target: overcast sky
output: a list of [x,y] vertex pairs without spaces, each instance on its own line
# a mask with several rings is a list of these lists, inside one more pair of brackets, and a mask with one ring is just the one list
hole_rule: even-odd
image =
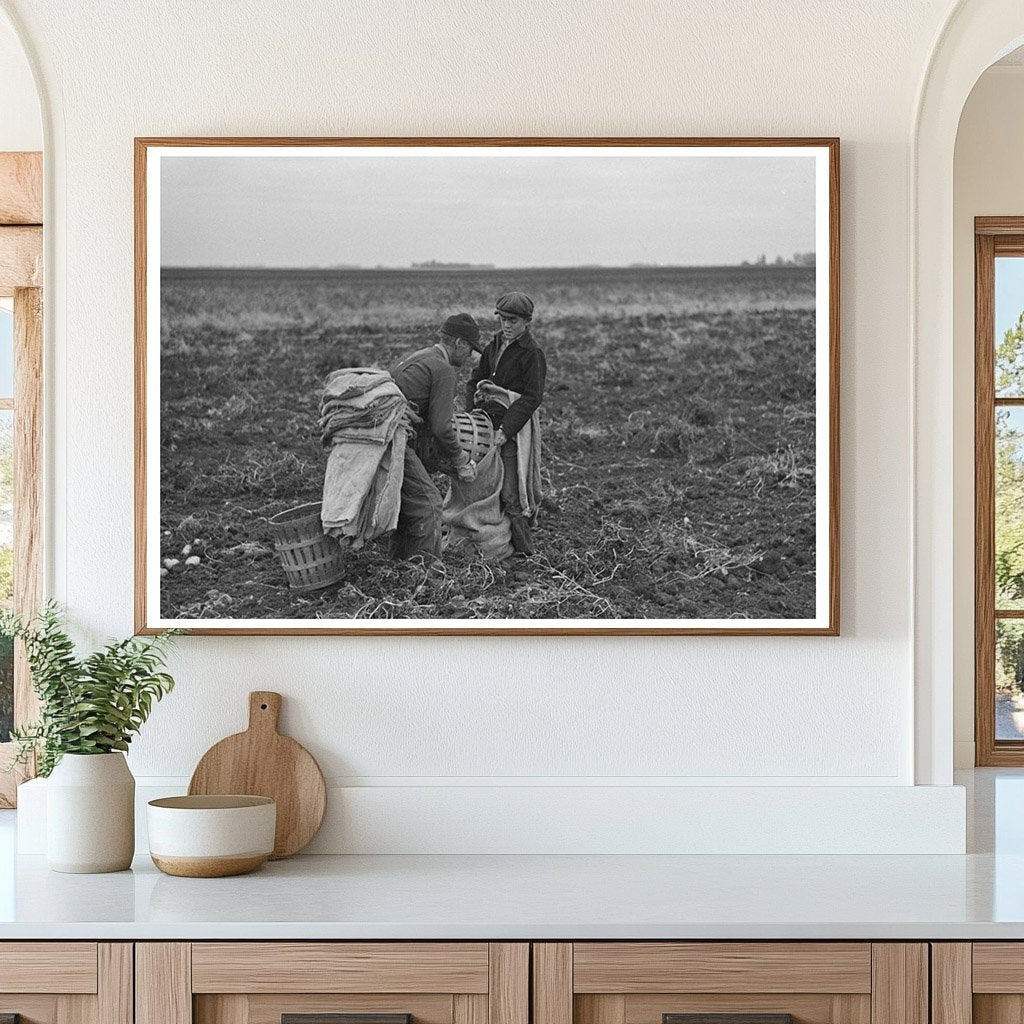
[[342,154],[327,156],[161,156],[161,265],[302,267],[342,264],[401,266],[430,260],[495,264],[500,267],[557,266],[592,264],[618,266],[638,262],[684,265],[734,264],[766,254],[769,259],[815,250],[815,164],[813,156],[571,156],[355,156]]

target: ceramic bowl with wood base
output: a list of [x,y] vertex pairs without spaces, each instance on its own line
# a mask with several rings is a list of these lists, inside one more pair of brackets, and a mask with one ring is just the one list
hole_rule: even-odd
[[276,820],[276,804],[271,798],[251,795],[198,795],[162,798],[150,801],[147,810],[150,850],[153,863],[166,874],[189,877],[222,877],[247,873],[261,866],[270,856],[274,848]]

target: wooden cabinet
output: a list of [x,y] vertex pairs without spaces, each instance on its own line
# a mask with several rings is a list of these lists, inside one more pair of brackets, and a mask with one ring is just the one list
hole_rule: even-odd
[[934,1024],[1017,1024],[1024,1019],[1024,942],[978,942],[974,943],[936,943],[932,945],[933,1009]]
[[923,943],[650,942],[540,943],[533,946],[533,1024],[712,1024],[705,1015],[734,1015],[715,1018],[716,1024],[785,1024],[789,1014],[793,1024],[929,1024],[929,948]]
[[132,1024],[132,943],[60,942],[5,942],[0,945],[0,1017],[12,1017],[24,1024]]
[[523,943],[445,942],[346,943],[342,942],[207,942],[201,943],[138,943],[136,949],[136,1024],[403,1024],[407,1014],[411,1024],[529,1024],[529,944]]
[[22,1024],[1020,1024],[1024,1019],[1024,943],[718,942],[220,942],[108,943],[74,942],[0,942],[0,1016],[19,1014]]

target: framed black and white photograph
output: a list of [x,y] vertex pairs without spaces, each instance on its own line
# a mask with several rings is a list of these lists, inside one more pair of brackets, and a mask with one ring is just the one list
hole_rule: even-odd
[[136,629],[143,634],[175,626],[199,633],[500,634],[838,634],[838,583],[838,139],[136,139]]

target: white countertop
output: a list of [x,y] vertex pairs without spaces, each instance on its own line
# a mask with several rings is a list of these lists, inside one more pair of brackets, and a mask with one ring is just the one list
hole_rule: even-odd
[[150,863],[138,859],[132,871],[105,875],[59,875],[48,870],[42,857],[21,858],[9,899],[0,899],[0,938],[243,939],[668,939],[777,938],[886,939],[1024,938],[1024,856],[883,856],[879,857],[458,856],[301,857],[270,864],[252,875],[226,879],[183,879],[162,875]]
[[180,879],[161,874],[147,858],[138,857],[131,871],[102,875],[63,875],[49,871],[42,856],[13,857],[13,813],[0,812],[0,864],[14,867],[0,872],[0,938],[183,939],[942,939],[1024,938],[1024,772],[977,772],[961,780],[969,789],[971,853],[963,856],[305,856],[268,864],[255,874],[227,879]]

